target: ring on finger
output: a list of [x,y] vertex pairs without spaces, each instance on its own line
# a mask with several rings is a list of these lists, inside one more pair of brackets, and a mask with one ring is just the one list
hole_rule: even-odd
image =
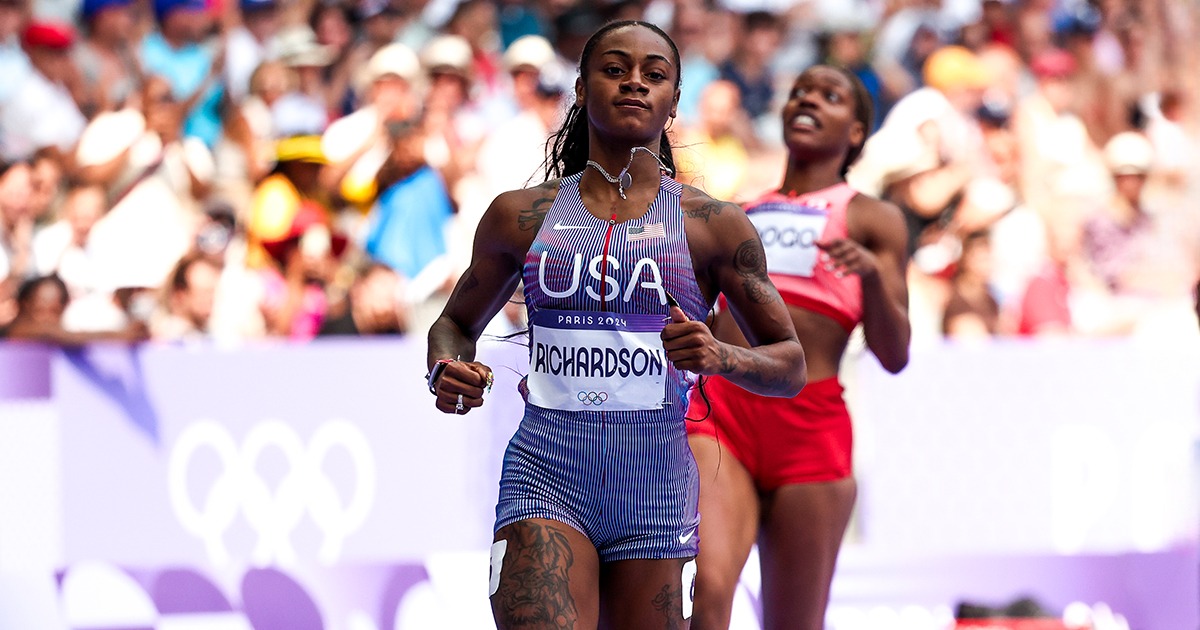
[[459,394],[457,397],[456,407],[455,408],[458,413],[463,412],[465,408],[464,404],[463,395]]

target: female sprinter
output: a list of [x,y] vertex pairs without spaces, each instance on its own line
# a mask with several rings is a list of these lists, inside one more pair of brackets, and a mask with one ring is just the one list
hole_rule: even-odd
[[[477,230],[472,263],[429,335],[430,382],[442,412],[463,413],[481,405],[491,369],[473,361],[479,333],[522,280],[530,319],[530,372],[522,387],[527,399],[525,415],[504,456],[489,593],[495,619],[501,629],[687,627],[698,540],[698,478],[684,427],[689,381],[685,373],[718,374],[761,395],[794,396],[805,383],[803,356],[784,303],[769,281],[759,236],[738,206],[719,202],[662,174],[674,170],[664,127],[674,115],[679,94],[679,53],[660,29],[639,21],[607,24],[589,39],[582,54],[574,107],[553,140],[546,173],[563,179],[498,196]],[[750,349],[717,342],[702,320],[719,292],[724,292],[745,329]]]
[[[790,153],[781,189],[745,207],[763,240],[770,277],[781,292],[806,353],[809,381],[806,389],[793,399],[765,398],[744,391],[720,376],[709,377],[702,392],[693,392],[690,416],[704,421],[686,423],[701,476],[702,547],[698,560],[694,627],[704,630],[727,629],[739,576],[756,538],[759,544],[764,630],[821,630],[839,546],[855,500],[856,486],[851,474],[851,425],[837,378],[839,363],[852,330],[861,320],[867,344],[886,369],[895,374],[907,364],[910,330],[907,318],[906,228],[897,207],[856,193],[843,181],[847,168],[859,156],[873,117],[871,98],[858,79],[842,70],[816,65],[799,76],[783,110],[784,138]],[[712,331],[721,342],[745,346],[734,311],[718,313]]]

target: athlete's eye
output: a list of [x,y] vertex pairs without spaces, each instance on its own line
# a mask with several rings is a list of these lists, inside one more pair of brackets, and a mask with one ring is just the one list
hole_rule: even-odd
[[662,73],[658,71],[651,71],[645,74],[647,77],[655,81],[661,81],[666,79],[666,76]]
[[603,72],[612,76],[616,76],[624,72],[622,68],[618,66],[609,66],[605,68],[604,67]]
[[826,93],[826,100],[831,103],[840,103],[842,99],[840,93],[830,91]]
[[788,99],[794,99],[803,98],[807,92],[804,88],[796,87],[792,91]]

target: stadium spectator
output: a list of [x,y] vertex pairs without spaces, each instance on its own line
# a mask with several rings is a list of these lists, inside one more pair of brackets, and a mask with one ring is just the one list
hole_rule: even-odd
[[378,176],[378,188],[383,191],[367,218],[366,240],[363,248],[367,254],[398,272],[406,284],[405,295],[413,310],[412,329],[423,334],[441,311],[445,297],[456,277],[448,252],[445,235],[454,211],[440,174],[424,161],[424,136],[418,123],[399,122],[389,125],[390,153]]
[[69,295],[66,286],[60,278],[52,275],[29,280],[21,286],[17,299],[19,310],[14,320],[0,331],[0,337],[12,340],[34,341],[70,347],[83,345],[97,341],[139,342],[147,339],[147,330],[144,323],[136,321],[130,323],[121,330],[113,332],[75,332],[66,330],[63,325],[64,313],[69,301]]
[[319,332],[320,336],[399,334],[404,333],[408,325],[408,314],[402,291],[403,285],[398,274],[387,266],[375,263],[371,265],[357,277],[348,294],[342,302],[332,307]]
[[766,12],[753,12],[746,15],[741,25],[737,48],[729,59],[720,66],[720,78],[731,82],[739,88],[743,108],[751,118],[757,118],[767,113],[773,105],[775,81],[771,68],[772,59],[780,46],[783,33],[783,25],[778,17]]
[[180,257],[189,250],[200,207],[199,203],[208,193],[215,168],[212,155],[201,139],[183,136],[183,117],[186,105],[176,100],[169,84],[161,78],[151,77],[144,82],[139,99],[141,110],[129,108],[99,115],[90,123],[81,140],[75,156],[83,181],[105,187],[112,209],[92,228],[88,246],[101,277],[101,289],[117,288],[108,281],[125,275],[127,269],[136,269],[136,284],[146,287],[158,287],[163,283]]
[[0,109],[0,159],[11,161],[30,159],[40,148],[53,147],[65,153],[74,147],[87,122],[80,111],[75,95],[79,90],[79,74],[72,62],[70,51],[75,39],[74,29],[69,25],[52,22],[30,22],[21,33],[21,44],[30,65],[29,70],[6,77],[4,82],[13,81],[11,96]]
[[1125,132],[1116,136],[1106,145],[1104,154],[1115,183],[1115,193],[1109,202],[1085,220],[1083,238],[1083,253],[1093,272],[1111,291],[1120,293],[1129,289],[1122,276],[1144,260],[1152,243],[1153,220],[1145,210],[1141,197],[1153,159],[1152,146],[1143,136],[1135,132]]
[[97,185],[77,184],[67,192],[61,211],[61,218],[37,231],[32,239],[32,252],[34,269],[38,276],[55,275],[62,279],[73,297],[82,294],[95,285],[93,262],[87,248],[91,229],[107,210],[107,201],[103,189]]
[[279,22],[277,6],[275,0],[240,0],[241,24],[231,29],[225,39],[225,80],[229,96],[235,103],[239,103],[249,95],[251,76],[261,63],[279,55],[273,49],[275,36],[279,30]]
[[209,320],[213,312],[215,296],[221,269],[200,252],[187,255],[180,260],[170,277],[165,300],[165,312],[151,320],[150,330],[153,340],[176,341],[207,336]]
[[943,317],[943,334],[950,338],[965,339],[992,336],[1000,332],[1000,309],[988,285],[991,275],[992,260],[987,231],[971,233],[962,240],[962,252],[956,267]]
[[34,217],[30,211],[30,198],[33,194],[32,171],[28,164],[18,163],[10,165],[0,162],[0,325],[6,324],[17,314],[17,305],[14,298],[20,285],[32,271],[32,244]]
[[374,179],[390,153],[386,128],[389,123],[411,122],[417,114],[420,106],[419,84],[421,72],[418,56],[404,44],[390,44],[378,50],[362,70],[357,90],[366,97],[367,104],[353,113],[332,123],[322,136],[321,150],[328,163],[321,175],[321,183],[330,194],[362,207],[370,207],[378,193]]
[[141,73],[133,48],[135,37],[132,0],[85,0],[82,4],[82,17],[86,27],[86,37],[75,46],[72,52],[72,58],[80,73],[84,95],[83,108],[89,117],[103,111],[112,111],[123,107],[127,99],[136,94]]
[[207,42],[213,21],[207,2],[203,0],[154,0],[154,13],[161,30],[150,32],[140,44],[140,59],[146,73],[163,77],[169,84],[174,99],[180,102],[185,114],[183,135],[197,137],[210,147],[215,144],[221,128],[220,103],[224,90],[220,81],[226,58],[224,49],[216,49]]
[[676,159],[681,182],[701,188],[716,199],[734,200],[740,191],[748,166],[747,143],[742,139],[754,137],[745,113],[740,106],[740,94],[736,85],[723,79],[708,84],[701,97],[698,124],[679,135],[681,146]]

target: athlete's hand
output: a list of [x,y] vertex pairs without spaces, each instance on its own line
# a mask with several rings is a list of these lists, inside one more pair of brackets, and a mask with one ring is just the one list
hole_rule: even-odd
[[850,239],[840,238],[827,241],[819,241],[815,244],[822,250],[818,263],[824,265],[827,271],[834,271],[838,278],[850,274],[857,275],[864,279],[872,278],[879,274],[880,263],[875,254],[857,242]]
[[[455,361],[448,364],[435,384],[436,392],[436,407],[445,413],[459,415],[468,413],[472,409],[482,405],[484,390],[492,370],[486,365],[476,362]],[[462,411],[458,410],[460,395],[462,403]]]
[[690,371],[694,373],[712,375],[725,371],[720,342],[715,339],[709,328],[704,322],[689,320],[684,312],[677,306],[672,306],[670,310],[671,322],[665,326],[660,335],[668,358],[677,369]]

